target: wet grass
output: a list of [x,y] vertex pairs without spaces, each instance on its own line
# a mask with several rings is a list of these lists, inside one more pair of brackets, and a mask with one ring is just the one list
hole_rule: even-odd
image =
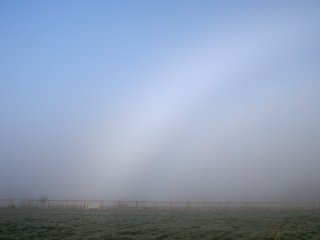
[[98,239],[209,239],[312,239],[320,240],[320,212],[310,211],[247,211],[238,212],[232,211],[208,212],[185,211],[185,212],[158,210],[115,210],[92,211],[86,212],[80,209],[18,209],[2,208],[0,211],[0,239]]

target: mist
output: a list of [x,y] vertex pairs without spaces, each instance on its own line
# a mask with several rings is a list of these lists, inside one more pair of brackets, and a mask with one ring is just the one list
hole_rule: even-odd
[[320,201],[320,80],[320,5],[316,1],[302,2],[253,4],[249,1],[243,3],[204,1],[163,1],[93,2],[73,1],[45,3],[0,3],[0,198],[34,198],[42,196],[59,199],[159,200],[204,201]]

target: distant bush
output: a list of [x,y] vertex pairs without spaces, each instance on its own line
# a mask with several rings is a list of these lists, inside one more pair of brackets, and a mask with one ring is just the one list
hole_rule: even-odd
[[42,203],[46,203],[48,200],[47,196],[42,196],[39,198],[39,202]]

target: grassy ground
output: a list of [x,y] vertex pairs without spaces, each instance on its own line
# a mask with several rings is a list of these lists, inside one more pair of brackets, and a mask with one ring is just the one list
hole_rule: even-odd
[[176,212],[148,210],[113,210],[93,211],[85,212],[84,210],[68,209],[18,209],[2,208],[0,211],[0,239],[97,239],[216,239],[315,239],[320,240],[320,212],[304,212],[300,211],[280,212],[270,211],[248,212]]

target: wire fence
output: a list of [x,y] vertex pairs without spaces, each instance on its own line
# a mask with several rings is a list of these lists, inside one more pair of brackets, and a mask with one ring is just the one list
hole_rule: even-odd
[[66,208],[91,209],[96,209],[98,210],[114,208],[123,209],[127,208],[134,209],[156,209],[179,210],[197,209],[200,210],[242,210],[267,209],[306,210],[320,210],[320,202],[186,202],[164,201],[119,201],[97,200],[84,200],[38,199],[0,199],[0,208],[61,208],[68,209]]

